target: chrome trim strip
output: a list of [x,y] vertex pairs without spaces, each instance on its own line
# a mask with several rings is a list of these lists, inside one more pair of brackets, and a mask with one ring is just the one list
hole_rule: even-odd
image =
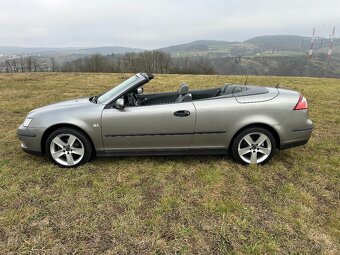
[[291,132],[303,132],[313,130],[314,127],[310,127],[306,128],[302,128],[296,129],[291,130]]
[[36,137],[36,134],[35,133],[27,132],[26,132],[22,130],[18,130],[17,133],[18,136],[31,137]]
[[159,133],[141,134],[119,134],[115,135],[109,134],[105,135],[105,137],[127,137],[144,136],[164,136],[181,135],[188,135],[205,134],[222,134],[227,132],[225,131],[206,131],[204,132],[197,132],[179,133]]

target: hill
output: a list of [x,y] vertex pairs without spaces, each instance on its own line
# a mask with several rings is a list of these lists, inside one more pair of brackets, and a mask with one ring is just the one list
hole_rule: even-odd
[[134,48],[125,47],[121,46],[107,46],[109,47],[104,47],[86,48],[80,49],[79,48],[78,53],[90,55],[93,54],[100,54],[105,55],[118,54],[122,54],[130,52],[134,52],[136,53],[140,52],[145,51],[144,49]]
[[29,55],[56,54],[63,54],[68,53],[66,54],[71,54],[77,51],[77,48],[71,48],[67,47],[59,48],[37,47],[25,47],[5,46],[0,46],[0,54],[9,55]]
[[304,45],[301,43],[305,41],[307,46],[307,41],[310,41],[310,38],[300,36],[292,35],[270,35],[266,36],[260,36],[249,39],[244,42],[255,45],[258,49],[260,49],[263,51],[274,49],[276,49],[282,51],[301,51]]
[[[278,56],[297,55],[305,54],[309,50],[311,38],[310,37],[306,37],[294,35],[270,35],[266,36],[260,36],[252,38],[242,42],[215,41],[213,40],[201,40],[183,44],[170,46],[158,49],[164,52],[172,54],[174,56],[190,56],[188,57],[197,56],[222,57],[232,55],[236,56],[238,55],[245,56],[274,54]],[[316,38],[314,42],[314,53],[327,53],[330,40],[328,39]],[[340,39],[334,39],[334,54],[340,53],[339,51],[340,43]]]
[[55,48],[33,47],[20,47],[4,46],[0,46],[0,54],[9,55],[81,55],[101,54],[104,55],[119,54],[123,54],[129,52],[138,52],[145,51],[142,49],[132,48],[120,46],[95,47],[89,48],[65,47]]
[[[200,40],[182,44],[161,48],[159,50],[171,55],[171,62],[182,67],[174,72],[187,72],[180,69],[188,66],[188,61],[200,67],[206,63],[210,66],[209,69],[218,74],[243,74],[248,72],[249,66],[252,66],[252,74],[263,75],[313,76],[322,77],[339,77],[340,73],[340,39],[336,38],[334,41],[332,61],[328,68],[327,61],[327,54],[329,49],[330,39],[320,38],[315,38],[313,52],[313,58],[311,63],[306,56],[310,46],[311,37],[292,35],[268,35],[251,38],[243,42],[235,42],[212,40]],[[88,56],[95,54],[108,55],[110,59],[109,63],[120,58],[124,53],[131,52],[139,53],[145,50],[138,48],[132,48],[121,46],[109,46],[105,47],[69,48],[33,48],[11,47],[0,47],[0,72],[7,72],[19,70],[23,62],[22,57],[34,55],[35,64],[39,67],[34,70],[51,70],[51,63],[56,63],[52,69],[63,70],[62,66],[66,63],[73,61],[77,63]],[[118,69],[120,67],[119,61],[116,61]],[[135,71],[141,70],[133,69]]]
[[207,40],[198,40],[196,41],[195,41],[183,44],[175,45],[163,48],[157,49],[164,52],[169,53],[175,54],[176,53],[187,52],[208,51],[211,49],[220,48],[226,48],[232,44],[232,42],[223,41]]
[[[304,54],[309,50],[311,37],[292,35],[267,35],[252,38],[242,42],[235,42],[212,40],[201,40],[160,48],[158,50],[169,53],[173,56],[186,56],[188,57],[201,56],[213,58],[218,57],[235,56],[242,55],[240,56],[266,55],[274,54],[279,56],[296,55]],[[80,55],[103,54],[101,55],[122,54],[129,52],[141,52],[145,49],[120,46],[92,47],[68,47],[62,48],[24,47],[0,46],[0,54],[11,55],[53,55],[55,56]],[[316,38],[314,44],[314,53],[327,53],[330,40],[328,39]],[[334,54],[340,54],[340,39],[334,39]]]

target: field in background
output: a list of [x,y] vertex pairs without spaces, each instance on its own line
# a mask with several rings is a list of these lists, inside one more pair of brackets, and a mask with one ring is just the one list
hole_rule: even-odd
[[[197,253],[210,254],[242,253],[249,254],[286,254],[290,253],[315,254],[340,254],[340,152],[340,105],[339,101],[340,79],[291,78],[289,77],[249,77],[248,82],[263,85],[277,85],[299,90],[307,97],[310,109],[310,115],[315,124],[315,130],[309,143],[305,146],[279,152],[268,165],[244,167],[234,163],[229,157],[214,156],[138,157],[98,158],[75,170],[65,170],[52,165],[45,157],[33,156],[21,152],[15,130],[31,109],[58,101],[100,93],[129,76],[122,74],[74,74],[34,73],[28,74],[0,75],[0,254],[92,254],[96,253],[113,254],[190,254]],[[210,87],[230,82],[244,83],[244,76],[159,75],[145,89],[146,94],[150,91],[176,91],[181,82],[187,82],[192,89]]]

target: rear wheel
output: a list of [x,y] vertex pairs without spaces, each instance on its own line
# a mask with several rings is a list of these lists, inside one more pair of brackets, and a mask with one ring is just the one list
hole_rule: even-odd
[[235,138],[232,144],[231,152],[234,159],[238,162],[245,164],[264,164],[268,162],[274,154],[276,146],[274,136],[266,129],[258,127],[254,127],[252,128],[248,128],[239,133]]
[[58,165],[62,167],[76,167],[85,163],[89,161],[92,153],[92,147],[90,142],[88,138],[81,132],[75,129],[71,128],[63,128],[55,130],[51,133],[47,139],[46,146],[46,151],[51,161]]

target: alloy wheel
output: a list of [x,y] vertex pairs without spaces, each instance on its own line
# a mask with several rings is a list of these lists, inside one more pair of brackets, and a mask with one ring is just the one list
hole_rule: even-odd
[[271,141],[268,136],[262,133],[258,132],[253,132],[244,136],[240,141],[238,145],[238,153],[242,160],[247,163],[252,164],[258,164],[264,161],[268,158],[271,153],[272,149],[272,145]]
[[60,134],[56,136],[55,136],[51,142],[50,147],[50,153],[54,160],[58,163],[64,166],[73,166],[77,164],[81,161],[84,156],[85,152],[84,146],[80,139],[75,136],[76,135],[68,134]]

